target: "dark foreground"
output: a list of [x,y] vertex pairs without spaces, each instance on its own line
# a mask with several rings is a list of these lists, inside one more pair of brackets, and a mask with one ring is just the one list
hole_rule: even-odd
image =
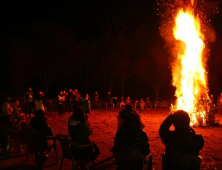
[[[93,134],[90,138],[95,141],[100,149],[101,153],[95,162],[95,170],[114,170],[116,167],[115,162],[110,151],[113,146],[113,142],[115,135],[117,127],[117,116],[119,109],[113,110],[94,110],[90,113],[89,118],[90,124],[93,130]],[[202,158],[201,166],[201,170],[222,170],[222,115],[216,115],[217,118],[221,119],[220,123],[220,127],[204,127],[194,128],[197,133],[200,133],[204,136],[205,144],[200,154]],[[162,170],[161,160],[161,156],[163,153],[165,148],[161,141],[159,137],[158,132],[159,127],[163,120],[167,117],[168,113],[166,109],[158,109],[154,110],[146,110],[144,114],[140,116],[146,126],[144,130],[147,134],[149,138],[150,148],[151,152],[153,156],[153,168],[156,170]],[[58,113],[54,112],[48,112],[47,115],[48,121],[50,125],[56,134],[68,134],[67,127],[67,120],[71,114],[67,114],[64,116],[58,116]],[[24,155],[23,157],[6,160],[0,160],[0,169],[24,169],[26,157]],[[62,151],[59,143],[57,143],[59,163],[58,165],[49,166],[44,168],[46,170],[54,170],[59,169],[59,167],[62,155]],[[63,163],[63,170],[70,170],[72,166],[71,161],[65,159]],[[55,163],[54,151],[52,151],[49,158],[46,162],[45,166]],[[35,166],[34,156],[30,156],[28,169],[36,169]]]

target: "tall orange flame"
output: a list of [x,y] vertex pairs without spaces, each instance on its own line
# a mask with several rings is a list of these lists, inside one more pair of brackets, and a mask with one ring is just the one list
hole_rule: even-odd
[[206,122],[205,116],[206,114],[206,110],[204,107],[204,102],[200,102],[200,100],[208,98],[207,92],[208,92],[206,72],[204,66],[205,64],[202,59],[203,55],[203,50],[205,46],[203,41],[204,37],[200,29],[201,27],[199,18],[193,14],[192,10],[188,8],[187,10],[181,10],[179,11],[175,20],[175,26],[173,29],[175,39],[178,40],[179,45],[178,54],[177,58],[172,69],[173,79],[173,84],[176,88],[175,96],[177,97],[176,110],[184,110],[188,112],[190,116],[191,120],[191,125],[197,125],[200,119],[202,120],[204,125]]

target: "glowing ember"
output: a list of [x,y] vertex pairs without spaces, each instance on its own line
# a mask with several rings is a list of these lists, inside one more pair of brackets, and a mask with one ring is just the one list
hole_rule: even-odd
[[[202,58],[202,52],[205,46],[203,41],[204,37],[200,30],[200,21],[198,17],[193,14],[191,6],[185,10],[181,9],[176,17],[175,22],[175,26],[173,30],[175,39],[178,40],[178,55],[176,60],[172,69],[173,79],[173,84],[176,88],[175,96],[177,97],[177,101],[176,105],[174,109],[179,110],[184,110],[188,112],[190,116],[191,120],[191,125],[199,125],[201,120],[201,125],[206,125],[206,114],[207,106],[206,102],[209,97],[207,93],[208,91],[205,68],[204,69],[205,64]],[[193,5],[193,0],[191,1]]]

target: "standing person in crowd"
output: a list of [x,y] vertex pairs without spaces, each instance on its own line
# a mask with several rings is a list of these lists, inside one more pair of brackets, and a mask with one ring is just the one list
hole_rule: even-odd
[[88,116],[87,116],[91,111],[91,106],[88,93],[87,92],[84,96],[84,97],[81,102],[80,106],[83,108],[86,115],[87,120],[88,118]]
[[46,103],[44,97],[44,93],[40,90],[39,90],[34,100],[34,110],[35,112],[39,110],[41,110],[45,111],[46,109]]
[[113,100],[111,96],[111,92],[109,91],[107,95],[107,106],[108,108],[112,108],[113,104]]
[[66,112],[70,112],[71,113],[72,112],[73,104],[73,93],[72,89],[69,89],[69,91],[67,97],[67,105],[65,113]]
[[24,95],[25,108],[25,112],[26,116],[28,116],[32,113],[33,105],[33,92],[31,87],[30,86],[27,92],[26,90],[26,93]]
[[149,97],[147,97],[145,101],[145,105],[148,110],[150,109],[151,105]]
[[[190,118],[187,112],[186,112],[182,110],[177,110],[174,114],[170,114],[163,122],[160,127],[159,132],[159,134],[163,143],[165,144],[166,148],[166,154],[170,152],[182,152],[194,155],[194,156],[198,156],[199,152],[202,148],[204,144],[204,141],[202,135],[200,135],[196,134],[194,130],[190,126]],[[170,130],[171,125],[174,125],[175,129],[174,132]]]
[[116,136],[114,140],[114,147],[112,150],[115,157],[115,161],[118,167],[116,168],[119,170],[143,170],[144,162],[144,156],[141,155],[149,155],[150,152],[147,134],[141,129],[145,128],[140,119],[140,115],[133,110],[131,110],[127,115],[124,122],[123,123],[118,130],[116,134]]
[[140,110],[140,114],[142,114],[144,110],[145,106],[145,102],[144,102],[143,98],[141,98],[139,104]]
[[64,113],[66,113],[67,101],[67,97],[68,93],[64,90],[63,91],[63,96],[64,100],[63,101]]
[[218,110],[218,114],[222,114],[222,93],[220,93],[220,95],[217,100]]
[[[35,116],[30,120],[30,124],[29,124],[32,129],[34,129],[42,134],[46,136],[52,136],[54,135],[53,131],[47,122],[47,118],[43,115],[45,115],[45,112],[42,110],[40,109],[35,112]],[[42,137],[43,138],[39,138],[38,141],[39,147],[41,147],[41,149],[40,151],[36,153],[35,158],[37,165],[39,162],[39,157],[42,157],[43,161],[43,165],[46,160],[48,156],[48,155],[51,150],[47,150],[48,146],[50,146],[54,143],[53,142],[52,140],[47,140],[46,138]],[[46,151],[46,153],[43,152]]]
[[64,98],[63,91],[60,91],[60,94],[58,96],[58,103],[59,109],[59,113],[60,117],[62,115],[64,115],[65,111],[64,105],[64,101],[65,99]]
[[126,105],[131,103],[131,101],[130,97],[127,97],[126,100]]
[[121,98],[120,104],[120,108],[123,109],[124,108],[126,104],[125,103],[123,95]]
[[[78,108],[75,108],[72,115],[68,120],[68,131],[71,137],[71,140],[76,143],[80,145],[86,145],[91,143],[89,136],[92,134],[92,130],[89,123],[86,118],[84,111],[81,107],[76,107]],[[87,164],[93,160],[95,160],[100,153],[98,147],[94,144],[93,143],[92,147],[82,148],[76,148],[73,146],[71,146],[71,150],[73,151],[73,155],[75,159],[79,160],[79,164],[78,164],[81,170],[88,170],[88,168]]]
[[77,89],[75,89],[73,96],[74,97],[73,104],[73,110],[78,107],[80,106],[80,97],[81,97]]
[[94,104],[96,109],[99,109],[99,93],[96,91],[94,94]]

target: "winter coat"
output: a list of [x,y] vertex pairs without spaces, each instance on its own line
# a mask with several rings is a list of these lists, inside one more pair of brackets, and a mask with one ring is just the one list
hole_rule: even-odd
[[[81,145],[85,145],[90,144],[90,140],[89,137],[92,133],[92,129],[90,128],[89,124],[79,121],[72,119],[68,119],[68,131],[71,137],[71,140],[75,143]],[[76,159],[81,160],[88,160],[89,156],[93,151],[92,152],[92,148],[76,148],[72,146],[71,149],[73,151],[73,155]]]
[[172,123],[170,123],[172,118],[172,115],[169,115],[164,121],[160,127],[159,132],[159,134],[163,143],[165,144],[166,148],[166,152],[170,152],[171,151],[188,153],[197,156],[199,155],[199,152],[202,148],[204,144],[204,141],[202,135],[197,135],[193,129],[192,128],[188,128],[181,130],[170,131],[169,129]]
[[26,100],[28,102],[33,102],[33,92],[31,91],[27,91],[24,95],[24,100]]
[[90,100],[86,99],[83,99],[80,105],[85,111],[86,114],[88,114],[92,111],[91,110]]

